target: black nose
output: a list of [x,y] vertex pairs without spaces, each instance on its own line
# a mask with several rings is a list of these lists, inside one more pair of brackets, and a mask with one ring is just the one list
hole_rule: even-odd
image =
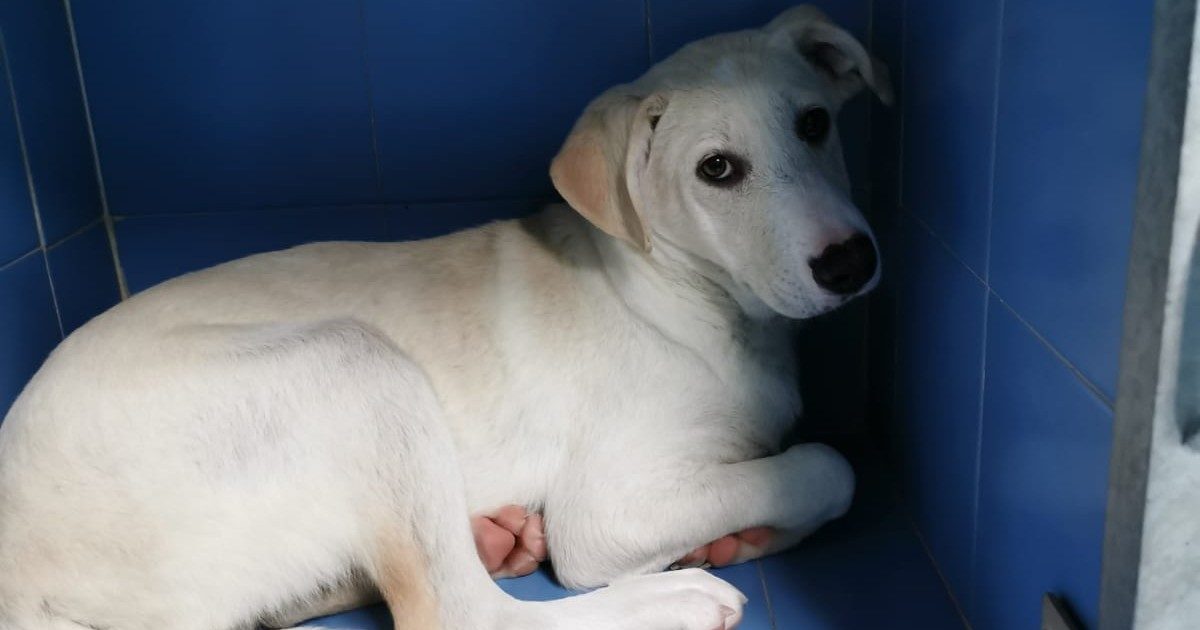
[[877,254],[873,243],[867,235],[859,233],[843,243],[828,246],[819,257],[813,258],[808,262],[816,282],[820,287],[837,294],[844,295],[856,293],[875,276],[877,265]]

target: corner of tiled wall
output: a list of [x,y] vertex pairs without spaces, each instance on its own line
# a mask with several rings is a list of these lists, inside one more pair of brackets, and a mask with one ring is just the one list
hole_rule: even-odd
[[20,0],[0,4],[0,59],[4,73],[0,77],[0,344],[6,359],[0,363],[0,415],[4,412],[40,363],[61,339],[91,317],[115,303],[119,298],[113,259],[105,229],[86,118],[64,4],[33,0]]

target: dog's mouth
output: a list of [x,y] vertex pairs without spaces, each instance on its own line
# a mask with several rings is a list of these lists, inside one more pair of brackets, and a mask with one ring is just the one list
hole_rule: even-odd
[[876,272],[875,276],[854,293],[838,293],[816,288],[807,289],[797,286],[793,283],[784,283],[783,286],[771,285],[767,291],[755,292],[770,309],[779,315],[790,319],[801,320],[820,316],[839,309],[851,302],[868,294],[877,287],[880,280],[880,273]]

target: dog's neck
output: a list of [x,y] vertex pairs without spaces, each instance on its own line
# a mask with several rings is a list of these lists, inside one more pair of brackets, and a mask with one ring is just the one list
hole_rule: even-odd
[[737,296],[727,288],[733,281],[719,276],[723,272],[711,263],[697,258],[661,238],[656,239],[652,252],[642,252],[592,227],[589,232],[613,287],[630,311],[673,341],[698,353],[711,364],[728,364],[714,357],[738,350],[758,355],[765,343],[773,353],[790,346],[781,336],[790,337],[792,323],[770,311],[752,296]]

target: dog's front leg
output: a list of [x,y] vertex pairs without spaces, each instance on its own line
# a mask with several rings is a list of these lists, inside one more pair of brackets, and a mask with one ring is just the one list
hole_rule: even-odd
[[614,460],[611,470],[602,465],[585,467],[567,477],[547,506],[547,537],[557,577],[568,587],[597,587],[627,575],[660,571],[695,548],[729,534],[756,527],[773,527],[778,533],[767,546],[772,551],[794,543],[847,510],[853,497],[854,473],[845,459],[833,449],[818,443],[794,446],[779,455],[744,462],[702,464],[682,459],[677,462]]

